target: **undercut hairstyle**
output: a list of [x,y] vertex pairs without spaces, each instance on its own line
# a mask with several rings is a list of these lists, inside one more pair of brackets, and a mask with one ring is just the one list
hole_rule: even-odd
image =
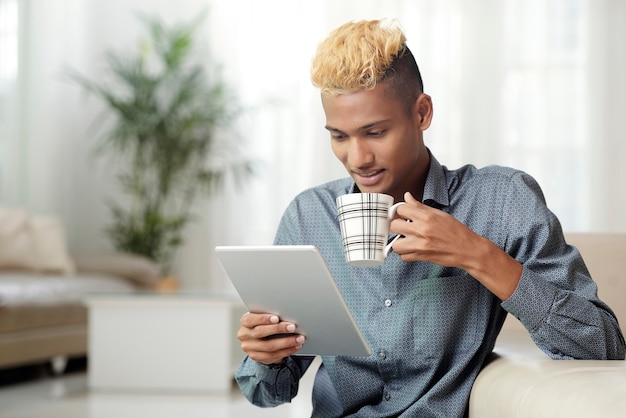
[[365,89],[371,90],[376,87],[377,83],[388,82],[391,87],[390,93],[410,107],[423,91],[423,84],[420,72],[414,57],[406,44],[406,38],[396,20],[371,20],[368,21],[349,22],[332,31],[328,37],[320,43],[312,63],[311,80],[323,93],[334,95],[350,93]]

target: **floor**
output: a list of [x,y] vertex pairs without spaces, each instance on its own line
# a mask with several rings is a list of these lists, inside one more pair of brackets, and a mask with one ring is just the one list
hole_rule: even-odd
[[310,395],[314,374],[316,367],[311,367],[301,382],[300,393],[292,403],[269,409],[258,408],[250,404],[235,387],[230,394],[198,395],[191,394],[125,393],[94,392],[89,390],[86,368],[69,371],[61,377],[52,377],[43,373],[0,384],[0,418],[34,418],[38,417],[55,418],[140,418],[144,417],[157,418],[235,418],[248,417],[297,418],[310,417]]

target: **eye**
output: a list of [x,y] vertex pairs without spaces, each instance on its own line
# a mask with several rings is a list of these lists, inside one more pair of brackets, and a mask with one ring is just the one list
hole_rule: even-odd
[[373,137],[379,137],[384,135],[386,131],[384,130],[378,130],[376,131],[371,131],[367,133],[368,136]]
[[336,141],[342,140],[348,137],[344,134],[340,133],[331,133],[331,139],[334,140],[338,140]]

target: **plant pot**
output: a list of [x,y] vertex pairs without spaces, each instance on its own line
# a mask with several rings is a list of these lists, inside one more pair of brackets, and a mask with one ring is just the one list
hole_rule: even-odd
[[180,281],[177,277],[171,276],[167,276],[161,278],[155,283],[154,290],[160,293],[174,293],[180,289]]

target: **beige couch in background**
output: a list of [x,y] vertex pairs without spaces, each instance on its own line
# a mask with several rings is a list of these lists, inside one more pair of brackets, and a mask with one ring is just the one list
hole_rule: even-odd
[[88,295],[100,293],[127,293],[139,291],[153,286],[159,276],[157,268],[150,261],[136,256],[121,254],[73,257],[76,268],[71,274],[47,273],[19,270],[0,270],[0,368],[13,367],[51,361],[55,372],[62,372],[68,358],[87,356],[88,324],[87,309],[84,304],[84,298]]
[[148,260],[136,256],[121,254],[71,257],[67,251],[63,226],[56,218],[33,216],[24,210],[0,207],[0,368],[14,367],[53,360],[53,367],[58,373],[63,369],[67,358],[85,356],[87,352],[87,310],[82,301],[86,295],[94,293],[126,293],[153,286],[159,276],[158,267]]
[[[469,418],[618,418],[626,417],[626,361],[551,360],[535,346],[528,334],[516,318],[509,315],[496,344],[492,361],[481,371],[473,387],[470,399]],[[623,330],[626,321],[626,234],[595,234],[580,233],[566,235],[567,242],[579,249],[598,287],[599,297],[613,309]]]

